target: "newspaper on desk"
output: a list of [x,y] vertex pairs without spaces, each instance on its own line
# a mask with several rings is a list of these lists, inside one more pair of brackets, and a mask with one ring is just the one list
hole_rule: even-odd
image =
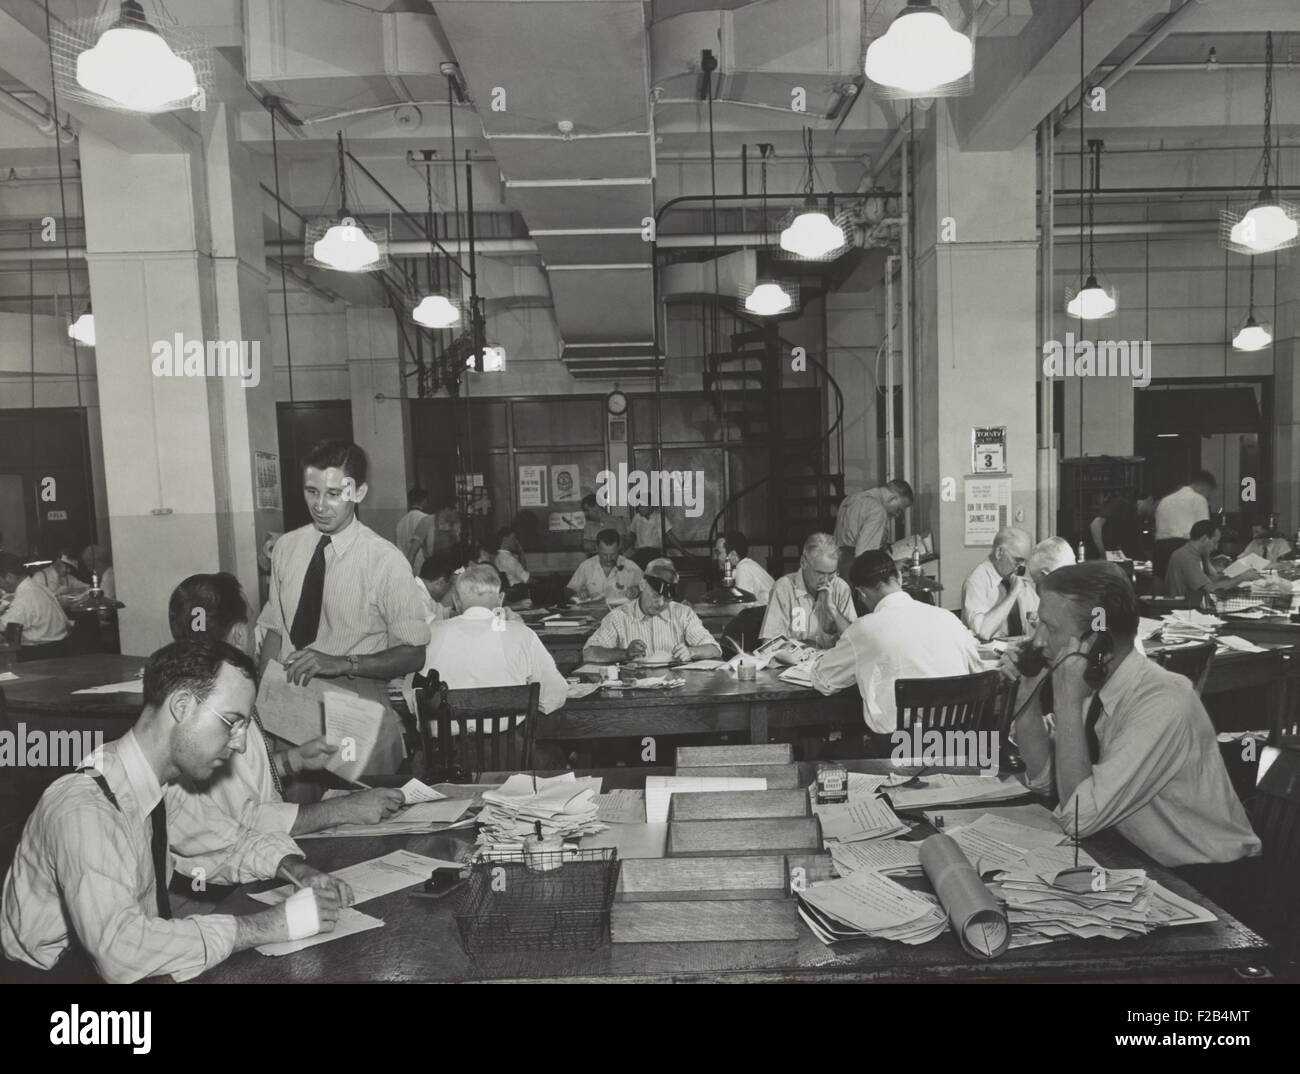
[[562,775],[548,778],[519,773],[511,776],[498,789],[483,793],[484,807],[478,818],[480,828],[478,839],[485,857],[500,856],[514,857],[520,854],[526,840],[540,831],[544,839],[570,839],[603,831],[606,826],[597,819],[598,806],[595,799],[603,784],[600,777],[579,778],[572,771]]

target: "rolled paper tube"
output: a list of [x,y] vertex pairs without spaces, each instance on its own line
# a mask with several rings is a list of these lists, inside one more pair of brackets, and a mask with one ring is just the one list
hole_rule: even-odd
[[958,845],[948,835],[936,834],[923,841],[919,853],[920,862],[937,895],[963,948],[974,957],[988,959],[996,957],[1006,950],[1010,941],[1010,929],[1005,910],[992,895]]

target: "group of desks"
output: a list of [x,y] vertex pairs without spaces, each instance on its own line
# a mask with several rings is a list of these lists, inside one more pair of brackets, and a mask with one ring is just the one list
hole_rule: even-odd
[[[763,669],[753,682],[742,682],[729,672],[679,672],[686,684],[674,690],[603,690],[568,702],[561,710],[539,719],[534,735],[539,742],[580,744],[594,740],[662,736],[725,735],[734,743],[766,743],[771,735],[799,728],[837,726],[862,730],[861,698],[852,686],[828,698],[808,688],[781,682],[775,669]],[[120,736],[140,712],[139,693],[75,694],[78,689],[133,679],[145,663],[141,657],[94,654],[14,665],[18,679],[0,683],[10,722],[39,720],[46,729],[101,731],[106,741]],[[1235,729],[1267,729],[1278,734],[1292,726],[1294,706],[1300,695],[1299,627],[1284,622],[1256,623],[1227,630],[1266,649],[1259,653],[1226,652],[1216,657],[1203,691],[1207,699],[1228,698],[1245,690],[1263,690],[1266,711],[1241,713],[1246,724]]]
[[[1161,884],[1212,909],[1219,919],[1209,924],[1159,929],[1143,937],[1123,941],[1073,940],[1012,950],[992,961],[979,961],[964,953],[952,931],[915,948],[886,940],[859,940],[827,947],[801,926],[798,940],[753,942],[621,943],[574,951],[515,950],[467,955],[455,921],[459,895],[433,900],[413,897],[408,889],[365,903],[361,910],[384,921],[385,927],[275,958],[245,950],[196,980],[215,983],[334,982],[560,981],[597,983],[778,982],[947,982],[967,980],[1109,980],[1168,979],[1233,980],[1268,958],[1267,942],[1174,875],[1161,868],[1112,831],[1083,841],[1080,845],[1106,867],[1146,869]],[[302,845],[312,864],[328,872],[400,849],[453,861],[473,838],[472,830],[429,835],[305,840]],[[671,775],[672,768],[622,768],[578,773],[604,776],[604,789],[643,786],[646,775]],[[621,858],[662,856],[662,837],[639,830],[619,842]],[[263,908],[247,896],[254,886],[237,890],[212,907],[217,912],[248,912]],[[847,764],[855,771],[886,771],[887,761],[855,761]],[[800,764],[800,780],[806,786],[814,777],[814,765]],[[482,784],[500,783],[509,773],[484,773]],[[665,829],[667,825],[611,825],[629,829]],[[466,788],[439,787],[451,794],[467,794]],[[924,822],[912,836],[933,834]]]

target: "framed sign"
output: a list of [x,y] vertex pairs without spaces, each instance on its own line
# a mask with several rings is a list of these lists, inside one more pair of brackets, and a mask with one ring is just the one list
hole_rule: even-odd
[[1007,427],[999,427],[973,427],[972,432],[972,473],[1007,473]]

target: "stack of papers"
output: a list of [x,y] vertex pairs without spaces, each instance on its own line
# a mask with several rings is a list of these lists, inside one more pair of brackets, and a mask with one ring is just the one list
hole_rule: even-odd
[[521,850],[525,840],[535,836],[539,824],[543,838],[574,838],[603,831],[606,826],[598,821],[596,797],[603,783],[599,777],[577,778],[573,772],[543,779],[516,773],[497,789],[483,793],[484,808],[479,816],[480,829],[478,841],[496,851]]
[[829,843],[827,848],[831,855],[837,874],[843,878],[860,869],[867,869],[891,876],[905,875],[918,876],[923,874],[919,859],[920,843],[895,839],[881,839],[863,842],[847,843]]
[[589,695],[600,689],[600,683],[569,682],[567,685],[567,699],[570,700],[580,699]]
[[345,824],[293,837],[298,840],[331,837],[357,837],[428,834],[457,824],[472,805],[468,799],[446,799],[442,800],[418,802],[407,806],[385,820],[376,824]]
[[876,870],[861,868],[840,879],[813,884],[798,894],[800,916],[816,936],[826,945],[845,940],[869,938],[889,939],[913,945],[925,943],[942,934],[948,928],[948,920],[937,899],[927,894],[911,891]]
[[634,789],[614,789],[609,792],[596,795],[597,819],[604,823],[642,824],[646,823],[645,791]]
[[1202,641],[1207,640],[1213,636],[1214,629],[1226,623],[1221,618],[1194,610],[1179,610],[1166,614],[1163,618],[1163,640],[1168,643],[1187,640]]
[[1029,792],[1022,783],[1011,777],[990,777],[941,773],[923,775],[915,786],[885,790],[895,810],[913,810],[1005,800],[1024,796]]
[[1269,565],[1269,561],[1265,558],[1254,553],[1249,553],[1229,564],[1224,570],[1224,575],[1229,578],[1234,578],[1249,570],[1264,571]]
[[805,687],[813,688],[811,673],[812,672],[813,663],[801,663],[787,668],[778,675],[779,679],[788,683]]
[[846,803],[816,804],[815,787],[810,789],[810,795],[813,799],[812,810],[820,819],[823,840],[828,850],[835,844],[845,844],[892,837],[909,832],[909,827],[899,819],[887,802],[880,798],[862,795],[852,796]]

